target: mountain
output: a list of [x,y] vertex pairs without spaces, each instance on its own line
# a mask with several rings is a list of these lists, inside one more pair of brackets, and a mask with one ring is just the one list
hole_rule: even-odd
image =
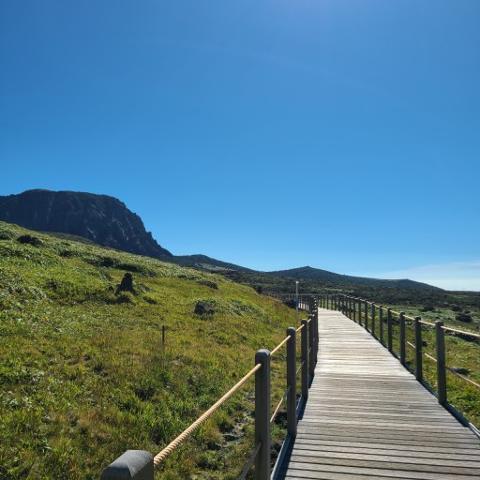
[[170,252],[160,246],[146,229],[140,217],[128,209],[124,203],[111,196],[69,191],[53,191],[36,189],[27,191],[16,195],[0,196],[0,220],[18,225],[30,229],[47,232],[56,232],[85,238],[97,244],[141,255],[159,258],[173,256]]
[[425,288],[437,290],[441,289],[424,283],[406,279],[396,279],[394,280],[352,276],[339,274],[325,270],[315,268],[308,266],[293,269],[267,272],[268,276],[283,277],[299,280],[306,280],[324,282],[331,284],[346,285],[361,285],[383,287],[387,288],[392,287],[407,289],[411,288],[414,289]]
[[147,232],[140,217],[131,211],[119,200],[110,196],[68,191],[30,190],[17,195],[0,196],[0,220],[17,224],[26,228],[48,232],[78,240],[82,238],[97,244],[133,253],[156,258],[185,267],[190,267],[198,270],[222,274],[234,281],[254,286],[257,290],[272,293],[280,293],[291,292],[293,280],[302,280],[303,291],[317,292],[325,288],[330,289],[346,288],[353,289],[376,288],[403,290],[406,294],[413,289],[428,292],[441,290],[426,284],[406,279],[398,280],[390,280],[367,278],[343,275],[307,266],[293,269],[269,272],[261,272],[199,254],[193,255],[175,256],[159,245],[149,232]]

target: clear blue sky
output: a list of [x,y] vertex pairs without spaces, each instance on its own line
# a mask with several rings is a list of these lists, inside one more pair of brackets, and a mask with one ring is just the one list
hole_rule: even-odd
[[118,197],[139,214],[161,244],[177,254],[202,253],[262,270],[308,265],[345,273],[386,276],[407,275],[449,287],[480,289],[480,0],[333,0],[143,1],[4,0],[0,1],[0,194],[16,193],[31,188],[69,189],[109,194]]

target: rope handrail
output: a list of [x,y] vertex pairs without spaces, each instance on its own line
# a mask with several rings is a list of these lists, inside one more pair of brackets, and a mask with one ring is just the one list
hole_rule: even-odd
[[480,388],[480,384],[472,380],[456,371],[451,367],[447,367],[449,366],[445,367],[453,374],[458,377],[477,387],[478,388]]
[[425,352],[425,356],[434,362],[437,363],[437,359],[435,358],[429,354]]
[[433,322],[429,322],[422,319],[421,321],[420,319],[420,323],[424,325],[426,325],[431,327],[435,327],[435,324]]
[[283,339],[270,353],[272,357],[288,340],[292,337],[289,335]]
[[154,466],[158,467],[163,460],[164,460],[182,443],[227,400],[237,392],[247,381],[256,372],[260,369],[262,365],[258,363],[228,391],[185,430],[172,441],[154,457]]
[[296,331],[297,333],[303,329],[304,325],[302,324],[301,326],[296,329]]
[[287,395],[290,390],[290,387],[288,387],[283,394],[278,403],[270,419],[270,423],[272,423],[275,419]]
[[480,340],[480,334],[479,334],[472,332],[456,329],[450,327],[444,326],[442,326],[442,329],[446,331],[463,334],[466,335],[476,338],[479,338]]

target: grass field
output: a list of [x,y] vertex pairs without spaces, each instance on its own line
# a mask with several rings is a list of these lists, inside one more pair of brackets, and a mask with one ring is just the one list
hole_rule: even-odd
[[[224,278],[68,239],[34,233],[0,221],[0,479],[97,479],[102,469],[127,448],[144,449],[155,453],[182,430],[253,366],[255,350],[262,347],[272,348],[285,336],[285,328],[296,323],[295,312],[273,299],[257,294],[252,288],[236,284]],[[253,382],[251,382],[167,461],[157,476],[163,479],[236,478],[251,444],[252,424],[251,419]],[[133,273],[135,293],[115,293],[125,272]],[[274,400],[278,398],[283,380],[283,362],[274,361]],[[211,315],[195,315],[193,311],[198,300],[205,300],[216,311]],[[162,326],[166,326],[166,343],[162,344]]]

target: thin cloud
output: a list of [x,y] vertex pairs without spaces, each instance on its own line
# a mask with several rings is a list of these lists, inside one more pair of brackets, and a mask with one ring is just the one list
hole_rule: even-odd
[[418,266],[396,271],[386,272],[376,275],[382,278],[407,278],[426,283],[449,290],[459,290],[480,291],[480,261],[473,261],[469,262],[455,262],[440,264]]

